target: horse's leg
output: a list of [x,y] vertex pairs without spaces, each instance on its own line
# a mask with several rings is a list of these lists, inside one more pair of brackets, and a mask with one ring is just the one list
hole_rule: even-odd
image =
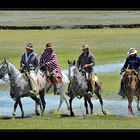
[[131,96],[127,96],[128,100],[128,112],[132,113],[130,114],[133,115],[132,104],[133,98],[132,94]]
[[16,98],[15,104],[14,105],[14,109],[12,117],[14,120],[16,115],[16,110],[17,106],[19,103],[19,98]]
[[74,113],[72,109],[72,101],[74,98],[75,97],[70,97],[69,101],[70,107],[70,115],[73,116],[74,116]]
[[59,105],[57,109],[57,111],[59,111],[64,100],[65,100],[65,102],[67,106],[67,107],[69,111],[69,107],[70,108],[67,100],[65,94],[64,90],[65,90],[64,86],[66,85],[62,84],[59,90],[60,90],[60,101]]
[[100,92],[100,88],[96,86],[94,92],[98,98],[100,102],[102,111],[105,116],[107,113],[108,112],[104,111],[103,106],[103,102]]
[[[64,99],[67,106],[68,111],[70,109],[69,103],[68,102],[65,95],[64,95]],[[64,93],[65,94],[65,93]]]
[[93,104],[90,97],[88,97],[87,100],[90,106],[91,112],[92,115],[93,113]]
[[57,111],[59,111],[63,102],[64,98],[64,97],[63,93],[60,93],[60,101],[59,105],[57,109]]
[[137,110],[140,111],[139,103],[140,97],[138,94],[137,96]]
[[40,115],[44,115],[45,105],[46,107],[45,96],[45,88],[43,91],[39,93],[42,104],[43,108],[42,110],[42,114]]
[[86,110],[86,114],[89,114],[88,110],[87,97],[85,94],[84,99],[84,103]]
[[35,102],[35,112],[38,117],[40,114],[39,110],[38,112],[38,107],[40,104],[40,99],[39,99],[35,96],[31,96],[31,97]]
[[21,98],[19,101],[19,104],[21,111],[22,114],[21,117],[24,118],[24,113],[21,101]]

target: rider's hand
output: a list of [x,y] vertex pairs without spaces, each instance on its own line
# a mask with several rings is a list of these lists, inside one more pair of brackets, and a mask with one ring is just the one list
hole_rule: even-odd
[[21,62],[21,67],[24,67],[26,65],[22,63]]
[[89,64],[85,64],[84,67],[85,68],[89,67]]

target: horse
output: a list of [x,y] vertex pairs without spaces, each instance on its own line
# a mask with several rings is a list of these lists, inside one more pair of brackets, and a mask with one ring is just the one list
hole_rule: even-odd
[[[56,84],[57,86],[57,91],[56,95],[60,95],[60,100],[59,104],[57,108],[57,111],[60,111],[62,105],[64,101],[65,101],[68,111],[70,107],[69,108],[69,104],[67,100],[66,93],[67,87],[68,89],[69,80],[67,76],[63,71],[62,74],[63,77],[61,82],[58,81],[58,84]],[[47,75],[46,85],[46,94],[48,93],[50,89],[53,91],[54,91],[54,88],[52,83],[50,79],[50,77],[54,74],[50,73],[49,74],[48,68],[46,66],[42,65],[41,64],[40,69],[47,73],[48,76],[49,75],[48,77]]]
[[[70,97],[69,101],[70,105],[70,115],[73,116],[74,116],[74,113],[72,109],[72,100],[76,97],[80,99],[80,98],[84,97],[84,103],[86,110],[86,114],[89,114],[88,109],[88,103],[89,103],[91,111],[90,113],[92,114],[93,112],[93,105],[91,99],[92,96],[89,94],[88,93],[89,89],[89,85],[87,83],[86,73],[84,69],[81,70],[81,74],[78,69],[75,65],[75,61],[71,62],[68,60],[68,64],[69,66],[68,70],[70,82],[68,89],[68,96]],[[102,86],[98,84],[96,80],[95,79],[96,83],[95,81],[95,87],[94,92],[99,99],[100,101],[102,111],[105,116],[107,114],[105,110],[104,112],[103,105],[103,101],[100,93],[101,87]],[[97,79],[97,78],[98,77],[94,78]]]
[[[32,95],[29,93],[30,87],[29,79],[24,75],[26,74],[21,73],[13,64],[9,62],[5,59],[4,59],[0,66],[0,79],[2,79],[7,82],[9,80],[10,80],[10,92],[11,98],[15,101],[14,106],[13,115],[12,113],[12,118],[14,119],[16,115],[16,109],[18,104],[19,104],[21,112],[21,116],[22,118],[24,117],[24,113],[21,100],[22,97],[30,97],[34,100],[36,104],[35,111],[36,115],[43,115],[44,113],[46,103],[45,100],[44,96],[45,96],[46,78],[45,74],[42,72],[38,70],[37,74],[38,88],[39,91],[37,95]],[[10,79],[6,79],[5,76],[7,73],[9,78]],[[40,112],[38,109],[39,105],[40,107]]]
[[128,114],[129,112],[132,116],[134,114],[133,111],[132,106],[133,96],[136,96],[137,98],[137,110],[140,111],[139,103],[140,97],[140,91],[139,84],[138,73],[133,69],[125,69],[123,76],[123,86],[124,94],[127,98],[128,102]]

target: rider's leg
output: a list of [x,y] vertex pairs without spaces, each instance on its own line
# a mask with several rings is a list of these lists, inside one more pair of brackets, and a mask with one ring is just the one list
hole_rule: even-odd
[[121,79],[120,88],[118,94],[119,95],[123,97],[124,98],[125,98],[123,86],[123,79]]
[[92,93],[94,93],[95,81],[95,74],[92,72],[91,72],[88,77],[89,81],[90,80],[92,88]]
[[57,94],[57,82],[56,78],[52,75],[51,75],[50,79],[54,87],[54,95]]
[[29,91],[31,93],[29,94],[38,95],[38,91],[39,93],[37,86],[37,80],[35,72],[30,72],[30,78],[29,76],[31,88]]

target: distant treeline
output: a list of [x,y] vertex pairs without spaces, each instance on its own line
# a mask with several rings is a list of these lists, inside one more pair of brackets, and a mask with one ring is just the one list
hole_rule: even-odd
[[4,29],[7,30],[5,29],[18,30],[42,30],[53,29],[51,30],[58,29],[96,29],[111,28],[140,28],[140,24],[121,24],[123,25],[119,24],[115,24],[111,25],[82,25],[66,26],[0,26],[0,29]]

